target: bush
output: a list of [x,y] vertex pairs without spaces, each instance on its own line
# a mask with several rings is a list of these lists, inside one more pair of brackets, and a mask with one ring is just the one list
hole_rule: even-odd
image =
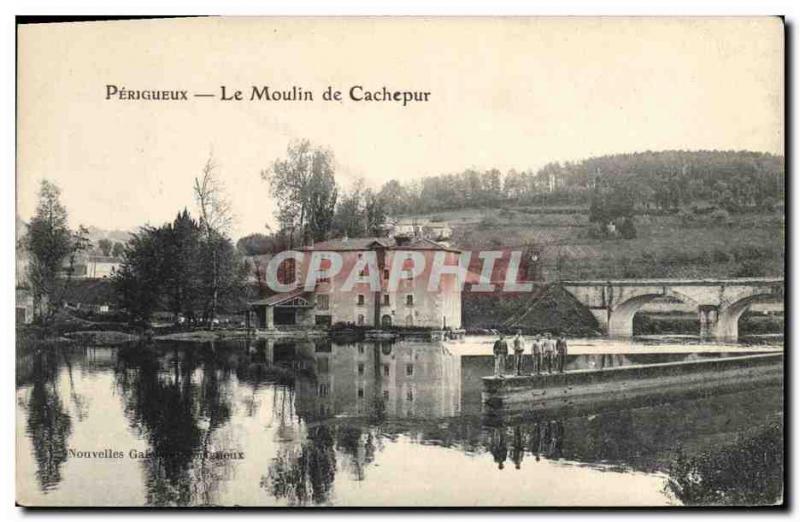
[[587,234],[589,238],[594,239],[602,239],[607,237],[606,228],[602,224],[594,223],[589,226]]
[[715,210],[709,215],[713,223],[719,224],[730,225],[732,221],[730,214],[727,210],[719,208]]
[[492,215],[485,215],[478,226],[481,228],[494,228],[499,225],[499,221],[497,217]]
[[767,275],[766,271],[766,267],[764,263],[755,259],[751,259],[743,262],[734,274],[734,277],[762,277]]
[[625,239],[633,239],[637,237],[637,232],[633,222],[633,218],[626,218],[621,221],[618,229],[621,236]]
[[718,249],[715,249],[712,254],[712,258],[715,263],[725,263],[729,262],[730,258],[730,254],[726,251]]
[[683,207],[678,211],[677,216],[682,224],[687,225],[695,223],[696,219],[696,214],[687,208]]
[[734,256],[735,260],[740,262],[742,261],[762,259],[772,257],[773,253],[765,249],[749,245],[742,245],[734,250]]

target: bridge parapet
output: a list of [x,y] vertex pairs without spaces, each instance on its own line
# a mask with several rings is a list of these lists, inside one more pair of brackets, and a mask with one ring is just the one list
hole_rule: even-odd
[[769,299],[783,299],[784,278],[743,278],[737,279],[668,280],[663,279],[588,281],[562,281],[560,285],[592,312],[601,327],[612,337],[631,337],[633,333],[633,317],[645,304],[659,298],[694,305],[698,311],[702,334],[721,339],[734,340],[738,337],[738,320],[747,308],[755,301]]

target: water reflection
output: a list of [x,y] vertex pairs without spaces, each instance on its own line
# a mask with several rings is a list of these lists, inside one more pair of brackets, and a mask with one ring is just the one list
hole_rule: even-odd
[[223,424],[229,421],[231,411],[228,387],[231,368],[225,351],[218,352],[212,343],[193,350],[174,350],[164,353],[138,347],[121,350],[115,372],[125,405],[125,412],[132,426],[149,444],[153,456],[142,459],[146,478],[148,505],[211,505],[217,483],[228,473],[223,469],[229,461],[208,458],[214,447],[213,433]]
[[29,357],[30,370],[29,377],[31,385],[28,402],[25,406],[28,412],[26,432],[31,441],[37,466],[36,475],[41,489],[45,492],[58,485],[61,480],[61,467],[67,458],[67,440],[72,430],[72,419],[65,409],[57,383],[59,365],[69,357],[53,351],[38,351]]
[[[534,422],[524,426],[516,425],[512,427],[502,426],[496,426],[488,429],[488,436],[490,451],[499,470],[503,470],[508,456],[516,469],[520,470],[527,451],[537,462],[542,458],[553,459],[562,459],[563,424],[557,420]],[[509,440],[510,442],[510,456],[509,452]]]
[[668,491],[687,505],[750,506],[776,503],[783,497],[783,432],[781,424],[773,423],[757,432],[738,437],[734,443],[707,450],[693,456],[686,455],[681,450],[669,470],[670,477],[667,486]]
[[287,499],[293,504],[304,504],[310,501],[319,504],[327,501],[336,473],[336,457],[334,449],[334,439],[330,426],[316,426],[309,430],[300,448],[281,449],[273,460],[266,476],[262,478],[261,485],[274,497]]
[[[105,416],[124,424],[142,457],[133,461],[138,473],[116,471],[120,465],[94,461],[89,465],[120,474],[118,481],[141,495],[147,505],[342,505],[380,502],[415,504],[408,484],[423,484],[433,504],[457,501],[450,484],[432,477],[463,472],[485,487],[473,493],[480,504],[491,505],[497,498],[491,490],[504,487],[495,473],[514,473],[515,492],[500,490],[506,502],[518,505],[581,502],[568,488],[559,491],[564,480],[600,484],[619,476],[621,489],[634,486],[649,492],[639,500],[649,503],[694,502],[689,485],[679,478],[722,466],[715,460],[675,467],[721,444],[744,445],[737,437],[771,423],[782,410],[779,388],[767,388],[726,395],[682,397],[665,402],[606,405],[492,417],[480,415],[480,378],[491,365],[491,357],[459,356],[442,344],[417,342],[339,344],[321,341],[294,342],[252,341],[134,346],[120,349],[34,350],[17,358],[18,398],[39,492],[50,493],[67,484],[71,495],[90,502],[104,486],[72,464],[68,450],[82,440],[113,444],[91,432]],[[575,369],[652,362],[655,355],[575,355],[568,363]],[[244,459],[214,458],[219,451],[242,452]],[[120,414],[110,411],[109,396],[115,396]],[[665,486],[670,476],[679,489]]]

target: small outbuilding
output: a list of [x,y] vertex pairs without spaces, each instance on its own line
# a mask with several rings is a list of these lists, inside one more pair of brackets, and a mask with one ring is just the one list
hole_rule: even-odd
[[250,310],[254,321],[253,326],[260,329],[273,329],[277,326],[311,326],[315,324],[314,314],[313,293],[298,289],[293,291],[274,295],[267,298],[249,302]]

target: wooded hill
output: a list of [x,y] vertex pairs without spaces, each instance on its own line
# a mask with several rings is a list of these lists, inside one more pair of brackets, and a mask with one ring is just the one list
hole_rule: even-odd
[[550,163],[536,171],[509,171],[503,175],[498,169],[483,170],[467,169],[460,173],[435,176],[402,183],[396,180],[386,182],[378,194],[390,215],[493,206],[499,204],[528,204],[588,206],[596,193],[613,192],[615,197],[629,199],[638,212],[672,212],[691,205],[713,205],[731,212],[744,212],[755,209],[772,209],[783,204],[784,192],[784,157],[770,154],[746,151],[681,151],[680,150],[611,155],[589,158],[580,162]]

